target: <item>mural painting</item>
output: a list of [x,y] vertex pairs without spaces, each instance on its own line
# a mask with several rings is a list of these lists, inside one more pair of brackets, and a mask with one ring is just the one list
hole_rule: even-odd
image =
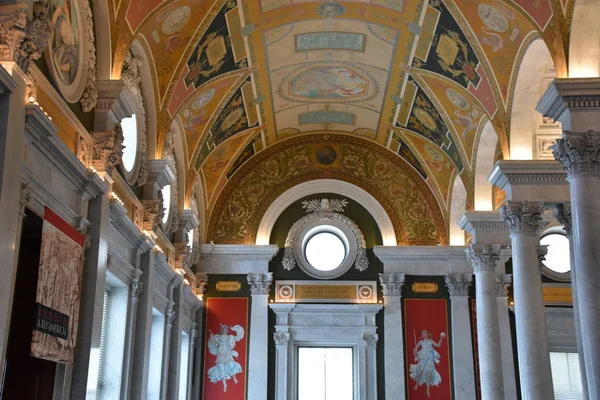
[[450,376],[450,357],[448,331],[448,299],[418,299],[404,299],[405,331],[405,345],[408,400],[424,400],[428,399],[453,400]]
[[479,61],[467,38],[465,36],[458,24],[441,0],[431,0],[428,5],[439,13],[439,18],[432,37],[429,51],[425,60],[415,57],[413,63],[413,67],[426,69],[443,75],[453,80],[466,88],[470,85],[477,87],[481,78],[477,71]]
[[[247,62],[245,58],[238,61],[235,60],[232,40],[242,40],[241,36],[237,37],[232,36],[228,29],[226,14],[237,4],[233,1],[227,1],[226,3],[215,17],[201,40],[186,63],[189,71],[183,79],[187,87],[194,85],[195,89],[215,76],[238,69],[248,68]],[[241,47],[236,44],[236,48]]]
[[248,316],[248,298],[214,298],[206,299],[206,323],[203,386],[203,400],[223,399],[240,400],[245,400],[246,396]]
[[234,163],[227,174],[227,179],[229,179],[241,166],[258,152],[262,147],[262,134],[260,133],[255,136],[252,139],[246,146],[238,156]]
[[357,97],[367,95],[368,81],[356,72],[346,67],[324,67],[315,67],[303,72],[291,80],[289,93],[292,95],[313,99],[337,99]]
[[84,248],[83,248],[85,237],[51,210],[45,209],[36,298],[36,305],[35,326],[32,334],[31,351],[31,356],[61,363],[72,364],[76,342],[79,311]]
[[396,153],[412,166],[421,176],[425,180],[427,180],[427,174],[425,170],[419,160],[402,138],[397,132],[393,132],[392,145],[394,149],[397,147]]

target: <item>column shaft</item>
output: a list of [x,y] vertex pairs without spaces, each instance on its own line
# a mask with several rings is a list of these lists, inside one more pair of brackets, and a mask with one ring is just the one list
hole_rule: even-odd
[[506,296],[502,296],[496,298],[499,324],[499,331],[502,353],[502,366],[504,386],[504,400],[518,400],[517,393],[517,384],[516,379],[513,347],[513,343],[507,300]]
[[384,367],[385,399],[392,399],[403,400],[406,398],[405,393],[405,374],[404,359],[403,355],[404,351],[404,343],[402,319],[401,297],[399,296],[384,296]]
[[127,310],[124,345],[124,352],[123,367],[120,398],[123,400],[129,399],[132,367],[134,342],[133,341],[135,332],[138,298],[140,287],[139,279],[133,278],[130,287],[129,300]]
[[168,364],[163,361],[163,365],[168,368],[168,378],[166,399],[171,400],[175,400],[179,399],[179,390],[180,380],[181,354],[182,350],[181,346],[182,342],[181,325],[182,311],[181,313],[183,299],[184,289],[181,282],[175,288],[173,292],[173,299],[175,303],[174,307],[175,317],[173,320],[173,326],[171,329],[170,345],[168,360]]
[[469,310],[469,296],[463,296],[451,295],[451,319],[453,337],[452,340],[453,365],[455,388],[455,398],[460,399],[475,399],[476,395],[474,367],[473,360],[471,324]]
[[268,294],[252,294],[252,301],[250,323],[249,349],[248,376],[248,394],[249,398],[263,399],[267,398],[268,357]]
[[539,233],[511,233],[513,259],[514,291],[516,330],[521,391],[523,399],[527,400],[550,399],[554,398],[544,310],[541,279],[539,269],[537,249],[539,245]]
[[600,176],[596,174],[587,174],[583,173],[570,176],[571,206],[573,229],[575,269],[577,278],[577,301],[581,331],[586,333],[582,336],[582,345],[585,358],[586,376],[590,398],[600,398],[600,392],[600,274],[598,263],[600,256],[600,227],[598,223],[600,219],[600,208],[597,203],[600,195]]
[[277,332],[273,334],[276,346],[276,360],[275,400],[288,400],[288,359],[290,334],[286,332]]

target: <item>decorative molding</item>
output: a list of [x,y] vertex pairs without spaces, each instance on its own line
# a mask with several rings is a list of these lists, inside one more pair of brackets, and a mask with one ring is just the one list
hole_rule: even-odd
[[427,262],[438,261],[442,262],[451,261],[467,261],[465,250],[466,246],[374,246],[374,254],[384,263],[392,261],[417,262]]
[[295,305],[271,303],[268,306],[277,314],[283,313],[286,314],[310,314],[333,315],[355,315],[376,314],[384,307],[379,304],[293,304]]
[[289,343],[290,337],[290,333],[288,332],[275,332],[273,335],[274,343],[275,341],[276,346],[282,346],[287,347]]
[[357,225],[348,217],[340,213],[348,203],[345,200],[325,198],[318,200],[303,201],[303,207],[309,214],[296,221],[288,233],[285,243],[285,248],[282,262],[284,269],[291,270],[297,265],[296,252],[300,249],[296,249],[297,234],[308,224],[316,220],[330,220],[337,221],[348,227],[354,236],[356,244],[356,255],[353,261],[355,268],[360,271],[365,271],[369,265],[364,237]]
[[496,263],[499,259],[499,255],[501,247],[500,245],[480,244],[470,244],[466,251],[467,257],[471,262],[476,273],[483,271],[494,271],[496,267]]
[[556,121],[565,122],[569,116],[569,111],[575,109],[586,110],[600,108],[600,78],[556,78],[549,86],[537,105],[536,110],[541,113],[544,117],[549,117]]
[[551,160],[500,160],[495,165],[488,179],[491,184],[507,192],[510,186],[523,185],[566,185],[566,175],[561,165],[557,161]]
[[556,139],[556,144],[551,147],[554,155],[555,159],[561,163],[566,171],[569,178],[584,173],[600,173],[600,133],[590,130],[584,133],[579,133],[567,131],[563,131],[563,139]]
[[270,287],[273,281],[273,274],[269,272],[270,273],[251,273],[253,272],[247,274],[247,279],[250,289],[252,295],[269,295]]
[[155,199],[153,200],[142,200],[143,208],[143,218],[142,229],[146,231],[155,232],[157,231],[160,220],[160,211],[159,213],[160,199]]
[[519,202],[509,201],[501,207],[501,214],[503,219],[507,225],[510,233],[512,234],[529,233],[539,233],[543,227],[542,216],[544,209],[543,202],[531,202],[527,201]]
[[383,296],[388,297],[393,296],[400,297],[402,294],[402,288],[405,282],[405,274],[389,273],[380,273],[379,276],[380,283],[382,287]]
[[201,297],[204,295],[205,289],[209,282],[209,274],[204,272],[197,272],[196,275],[195,287],[194,290],[196,295]]
[[563,225],[563,228],[567,234],[569,238],[572,236],[572,219],[571,208],[570,203],[565,202],[559,203],[555,205],[554,212],[555,217],[557,221]]
[[156,188],[159,192],[164,186],[171,184],[175,180],[175,176],[169,165],[169,162],[166,160],[147,160],[145,164],[148,170],[147,183],[153,182]]
[[374,333],[364,333],[363,336],[363,341],[365,346],[372,347],[376,347],[379,338],[378,334]]
[[507,297],[508,295],[509,286],[512,284],[512,274],[497,274],[495,277],[495,287],[496,297]]
[[37,1],[33,3],[33,19],[27,25],[24,38],[15,54],[15,60],[21,69],[29,79],[33,81],[32,68],[34,61],[40,58],[48,45],[52,30],[50,18],[46,13],[47,1]]
[[84,90],[80,100],[83,112],[89,112],[96,106],[98,99],[98,93],[96,85],[96,56],[94,30],[93,15],[88,1],[83,1],[79,3],[82,7],[82,20],[84,38],[79,39],[85,41],[84,54],[85,64],[87,68],[86,75],[86,81]]
[[135,301],[137,301],[140,293],[143,291],[143,282],[140,281],[139,278],[132,278],[130,282],[130,298]]
[[447,287],[451,297],[455,297],[462,296],[462,297],[469,296],[469,291],[472,284],[473,279],[472,275],[468,274],[449,274],[445,276],[445,283]]
[[263,261],[268,262],[273,258],[279,249],[276,245],[225,245],[203,244],[201,246],[200,260],[215,260],[220,261],[224,260],[233,261]]

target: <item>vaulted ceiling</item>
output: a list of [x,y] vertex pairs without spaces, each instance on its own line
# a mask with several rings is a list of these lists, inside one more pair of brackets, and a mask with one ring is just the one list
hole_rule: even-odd
[[[224,217],[223,210],[232,195],[243,195],[241,185],[262,168],[284,168],[273,163],[282,142],[310,134],[320,134],[315,146],[304,145],[305,151],[314,152],[317,167],[307,169],[314,178],[318,173],[348,176],[347,161],[367,148],[375,155],[383,152],[411,170],[409,179],[402,181],[429,192],[422,198],[434,198],[430,240],[446,240],[446,233],[438,232],[438,214],[447,221],[454,179],[462,179],[471,200],[477,144],[484,122],[491,121],[499,137],[499,154],[508,155],[508,132],[511,98],[518,66],[529,43],[538,38],[544,39],[552,55],[559,76],[566,74],[569,0],[409,0],[312,1],[308,0],[112,0],[113,76],[120,76],[123,61],[134,39],[142,44],[150,58],[157,120],[158,154],[173,120],[182,128],[187,182],[200,176],[204,190],[207,222],[216,230]],[[296,174],[270,171],[273,182],[283,185]],[[370,192],[385,193],[388,182],[374,180],[368,184]],[[252,233],[239,234],[238,242],[252,241]],[[325,146],[329,133],[337,145]],[[285,168],[301,169],[307,166],[287,164]],[[349,145],[339,150],[346,137]],[[224,235],[219,241],[234,240]]]

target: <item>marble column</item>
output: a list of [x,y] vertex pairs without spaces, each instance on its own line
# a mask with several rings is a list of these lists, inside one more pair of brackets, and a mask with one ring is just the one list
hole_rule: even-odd
[[182,315],[181,311],[184,291],[183,282],[183,278],[180,274],[176,274],[171,282],[171,286],[169,290],[172,291],[172,313],[169,317],[169,309],[166,316],[163,351],[163,366],[161,384],[161,388],[162,398],[173,400],[178,399],[179,395],[180,369],[182,335],[181,332],[181,319]]
[[378,276],[382,287],[384,302],[384,371],[385,399],[392,399],[403,400],[406,398],[405,391],[405,375],[404,344],[401,301],[402,287],[405,281],[405,275],[396,273],[383,273]]
[[472,262],[476,279],[476,294],[477,332],[479,365],[481,386],[481,395],[483,399],[498,400],[504,400],[504,393],[501,348],[495,286],[495,276],[496,262],[499,258],[500,245],[478,244],[468,246],[466,251],[468,259]]
[[137,312],[134,346],[132,376],[130,389],[131,393],[131,399],[146,399],[147,397],[150,354],[151,336],[153,315],[152,315],[154,291],[153,290],[156,272],[155,265],[155,250],[151,249],[141,255],[140,266],[143,273],[141,276],[141,282],[146,289],[140,293]]
[[202,383],[203,373],[202,366],[203,360],[202,358],[203,354],[204,338],[202,334],[204,328],[203,321],[204,323],[203,314],[204,316],[203,305],[196,311],[195,317],[196,325],[196,337],[194,341],[195,349],[193,361],[193,372],[192,379],[191,400],[200,400],[202,395],[201,391],[202,389]]
[[571,275],[571,282],[574,316],[575,327],[577,346],[579,357],[580,370],[584,396],[585,399],[589,399],[588,386],[585,365],[585,353],[583,349],[582,335],[578,301],[577,294],[577,272],[575,267],[574,252],[574,245],[572,231],[572,221],[570,203],[558,203],[555,208],[555,217],[563,226],[569,240],[570,255]]
[[269,291],[273,278],[271,273],[249,273],[247,277],[252,297],[250,323],[248,374],[248,397],[254,399],[267,399],[268,362],[268,299]]
[[472,334],[471,321],[469,310],[469,289],[472,283],[472,275],[466,274],[449,274],[444,278],[451,298],[451,317],[452,331],[453,335],[452,340],[453,365],[455,388],[455,398],[460,399],[476,399],[476,388],[473,358]]
[[366,365],[364,378],[365,380],[365,385],[363,387],[366,392],[366,400],[377,400],[377,391],[378,387],[377,382],[377,354],[376,349],[379,336],[375,333],[366,333],[363,335],[364,357]]
[[509,230],[512,244],[512,250],[516,330],[521,393],[524,400],[553,399],[554,395],[549,355],[547,331],[545,321],[544,305],[537,249],[539,245],[542,215],[544,208],[541,202],[516,202],[510,201],[501,208],[501,215]]
[[[196,344],[195,342],[197,334],[196,323],[192,321],[192,326],[190,331],[190,335],[188,360],[188,368],[186,372],[187,373],[186,388],[186,396],[184,400],[191,399],[192,395],[192,377],[194,366],[194,361],[193,363],[195,352]],[[196,311],[195,308],[192,312],[192,315],[194,315]]]
[[288,400],[288,381],[287,377],[288,369],[288,362],[290,334],[289,332],[275,332],[273,337],[276,347],[276,363],[275,396],[275,400]]
[[585,366],[589,398],[600,399],[600,271],[597,264],[600,259],[600,224],[600,205],[597,201],[600,197],[600,133],[593,131],[582,133],[564,131],[562,139],[558,139],[556,144],[552,146],[554,156],[566,169],[570,190],[574,267],[576,279],[576,292],[581,332],[586,332],[582,337],[582,348],[585,355]]
[[504,400],[518,400],[515,371],[513,345],[507,297],[508,295],[508,288],[512,282],[512,275],[508,274],[496,274],[495,283],[495,291],[498,315],[499,327],[499,331],[502,353],[502,366],[504,386]]
[[4,376],[5,359],[16,274],[21,232],[22,217],[19,216],[20,189],[22,184],[21,176],[24,157],[25,102],[26,94],[26,78],[20,69],[14,64],[4,66],[0,63],[0,227],[0,269],[0,377]]
[[122,400],[129,399],[129,393],[133,354],[133,349],[134,345],[133,340],[134,339],[139,295],[143,289],[143,284],[140,280],[141,270],[135,268],[130,284],[129,299],[125,324],[124,352],[123,367],[123,371],[120,395]]

